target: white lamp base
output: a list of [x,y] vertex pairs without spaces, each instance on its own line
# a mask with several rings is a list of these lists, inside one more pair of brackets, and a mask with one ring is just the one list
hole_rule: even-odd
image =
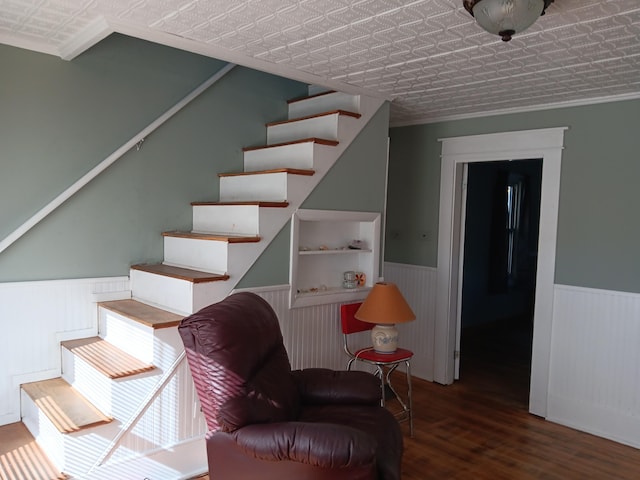
[[398,332],[394,324],[386,324],[384,325],[376,324],[371,331],[372,342],[374,350],[378,353],[387,354],[393,353],[397,350],[398,338]]

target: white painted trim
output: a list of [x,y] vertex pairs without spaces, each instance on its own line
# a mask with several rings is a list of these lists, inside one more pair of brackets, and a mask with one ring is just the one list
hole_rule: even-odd
[[79,179],[0,242],[0,253],[1,253],[61,205],[105,170],[137,144],[163,124],[198,96],[228,73],[236,65],[228,64],[222,68],[154,121],[137,134]]
[[268,286],[256,287],[252,287],[233,289],[231,294],[243,292],[264,293],[268,292],[281,291],[286,291],[288,292],[290,288],[290,284],[283,284],[279,285]]
[[7,34],[0,33],[0,44],[6,45],[14,47],[54,56],[59,56],[59,51],[57,47],[51,44],[43,42],[37,42],[22,38],[17,38],[13,35],[11,33]]
[[385,261],[384,263],[389,266],[393,266],[400,267],[404,269],[413,270],[428,271],[437,272],[437,268],[426,266],[410,264],[406,264],[402,263]]
[[460,188],[456,187],[461,177],[462,167],[465,163],[486,161],[542,158],[543,164],[537,275],[536,286],[530,404],[530,411],[537,415],[546,416],[547,406],[550,356],[558,208],[560,177],[560,168],[565,127],[441,139],[442,145],[437,284],[434,366],[434,380],[447,385],[453,382],[456,332],[455,323],[457,304],[459,250],[461,241],[459,233]]
[[394,122],[390,123],[390,128],[418,125],[431,124],[440,122],[473,119],[494,116],[541,111],[555,109],[576,107],[607,103],[640,99],[640,92],[598,97],[536,105],[525,107],[514,107],[496,110],[454,115],[447,115],[432,117],[427,116],[416,120],[405,122]]
[[79,32],[59,47],[59,56],[64,60],[70,61],[102,40],[114,32],[102,15],[92,21]]
[[566,291],[584,293],[594,295],[601,294],[605,294],[611,296],[626,298],[633,300],[640,301],[640,293],[627,292],[585,287],[572,286],[570,285],[556,284],[555,286],[556,290],[562,290]]
[[124,281],[128,281],[129,277],[127,276],[115,276],[113,277],[102,277],[82,278],[66,279],[44,280],[25,281],[17,282],[0,282],[0,288],[11,288],[15,287],[22,288],[33,286],[41,287],[82,284],[93,283],[99,284],[100,283],[110,283]]

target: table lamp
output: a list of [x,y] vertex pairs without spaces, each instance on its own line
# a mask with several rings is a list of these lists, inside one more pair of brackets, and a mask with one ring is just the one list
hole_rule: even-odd
[[398,341],[398,332],[394,324],[415,320],[415,315],[396,285],[392,283],[378,282],[374,286],[355,314],[355,318],[362,321],[375,324],[371,332],[374,351],[379,353],[390,354],[396,352]]

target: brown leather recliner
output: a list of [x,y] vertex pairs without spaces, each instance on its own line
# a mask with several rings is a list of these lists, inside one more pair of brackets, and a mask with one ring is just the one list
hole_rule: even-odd
[[178,327],[209,430],[206,440],[210,480],[278,479],[319,480],[399,479],[403,444],[401,430],[394,416],[380,405],[379,379],[366,372],[311,369],[292,371],[275,312],[265,300],[252,293],[245,292],[235,294],[184,319]]

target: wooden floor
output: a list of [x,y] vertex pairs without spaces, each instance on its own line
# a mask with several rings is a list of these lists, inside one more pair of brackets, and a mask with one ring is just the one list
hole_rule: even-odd
[[[497,330],[485,329],[472,333],[463,333],[461,380],[450,387],[414,379],[415,436],[409,439],[407,424],[402,424],[406,434],[402,470],[402,480],[484,480],[524,480],[528,479],[563,480],[633,480],[640,479],[640,450],[551,423],[527,413],[530,348],[528,325],[516,325],[516,329],[506,329],[504,324]],[[0,429],[0,467],[19,446],[9,445],[8,426]],[[5,478],[53,478],[57,477],[14,477]]]
[[[417,379],[414,380],[414,438],[409,438],[407,425],[403,424],[405,435],[405,450],[402,466],[402,480],[521,480],[534,479],[557,480],[640,480],[640,450],[600,438],[549,422],[527,413],[531,350],[530,327],[525,323],[509,328],[505,325],[463,333],[461,372],[461,380],[450,387],[439,385]],[[399,378],[395,385],[402,385]]]
[[571,479],[640,479],[640,450],[600,438],[549,422],[527,413],[528,402],[531,350],[530,324],[525,321],[511,325],[497,323],[494,328],[479,329],[474,332],[462,332],[460,380],[450,387],[415,380],[414,405],[416,416],[414,438],[406,438],[402,480],[455,479],[523,480],[528,479],[566,480]]

